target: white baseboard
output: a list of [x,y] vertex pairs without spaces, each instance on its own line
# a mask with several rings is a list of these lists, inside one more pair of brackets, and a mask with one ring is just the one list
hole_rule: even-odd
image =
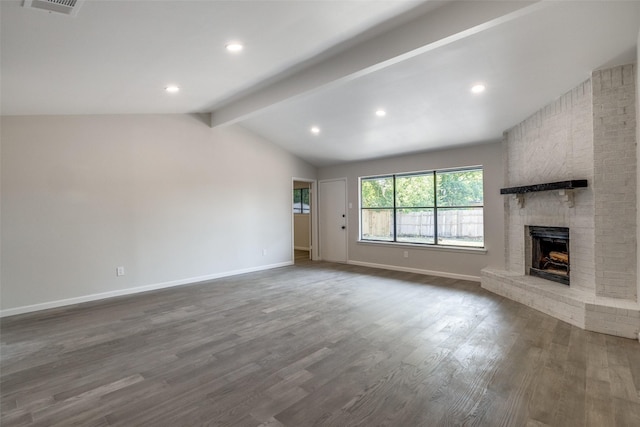
[[309,251],[310,249],[309,247],[295,246],[294,247],[295,250],[300,250]]
[[0,318],[10,316],[65,306],[120,296],[128,295],[155,290],[184,285],[188,285],[215,279],[276,268],[293,265],[292,261],[285,262],[231,271],[196,277],[182,279],[159,283],[112,291],[53,301],[6,309],[0,311]]
[[392,265],[388,265],[373,263],[350,260],[346,261],[349,264],[374,268],[398,271],[408,272],[412,273],[442,277],[463,280],[478,282],[482,282],[480,276],[474,276],[438,271],[428,270]]

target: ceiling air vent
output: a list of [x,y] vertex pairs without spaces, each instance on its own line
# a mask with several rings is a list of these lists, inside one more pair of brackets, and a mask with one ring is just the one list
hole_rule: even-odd
[[84,1],[85,0],[24,0],[23,6],[26,8],[30,8],[72,16],[76,16],[79,8]]

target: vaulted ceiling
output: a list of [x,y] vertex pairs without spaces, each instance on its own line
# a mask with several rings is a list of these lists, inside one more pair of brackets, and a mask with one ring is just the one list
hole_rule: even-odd
[[[634,62],[640,21],[639,1],[466,1],[347,1],[325,0],[233,1],[140,1],[84,0],[73,16],[23,7],[23,0],[0,1],[1,73],[1,112],[6,115],[70,114],[212,113],[212,127],[238,123],[318,166],[496,140],[507,129],[589,77],[594,69]],[[225,51],[226,43],[240,40],[245,48],[236,54]],[[486,86],[483,93],[471,93],[470,88],[479,82]],[[176,84],[181,91],[171,95],[163,89]],[[374,114],[384,109],[384,117]]]

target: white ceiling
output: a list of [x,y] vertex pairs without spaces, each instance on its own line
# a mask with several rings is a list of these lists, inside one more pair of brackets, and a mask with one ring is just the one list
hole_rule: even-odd
[[[19,1],[1,1],[1,106],[3,114],[100,114],[213,112],[212,126],[238,123],[318,166],[500,139],[502,132],[589,77],[592,69],[633,62],[640,21],[640,1],[555,2],[545,1],[474,2],[358,1],[124,1],[86,0],[75,17],[24,9]],[[232,38],[244,41],[246,48],[240,55],[229,55],[223,47]],[[479,96],[468,92],[472,84],[482,81],[488,88]],[[175,83],[183,89],[176,95],[165,94],[163,87]],[[385,108],[387,116],[380,119],[373,114],[377,108]],[[322,128],[318,136],[308,132],[312,124]]]
[[[606,64],[635,62],[635,48],[639,22],[637,2],[610,3],[596,2],[575,4],[565,2],[538,6],[515,18],[395,63],[376,71],[296,97],[268,108],[242,122],[247,127],[318,165],[436,149],[448,146],[499,140],[503,132],[588,78],[593,70]],[[473,95],[469,90],[475,82],[485,82],[487,89],[482,95]],[[376,108],[384,108],[388,114],[383,118],[375,117]],[[316,136],[308,132],[311,125],[321,127],[321,133]]]
[[[181,0],[85,0],[75,17],[22,7],[23,0],[1,0],[0,5],[0,23],[2,79],[2,113],[11,115],[46,114],[184,113],[209,111],[218,102],[356,35],[366,29],[416,6],[416,1],[403,1],[261,0],[257,1]],[[224,47],[231,40],[242,40],[245,51],[238,55],[230,55]],[[169,84],[176,84],[183,88],[179,96],[168,97],[162,89]]]

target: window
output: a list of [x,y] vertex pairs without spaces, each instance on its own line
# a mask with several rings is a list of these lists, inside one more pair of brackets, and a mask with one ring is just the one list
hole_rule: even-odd
[[483,216],[483,171],[480,167],[471,169],[436,171],[361,178],[360,182],[361,186],[361,240],[453,246],[484,247]]
[[299,189],[293,189],[293,213],[300,214],[310,214],[309,192],[309,188],[301,188]]

